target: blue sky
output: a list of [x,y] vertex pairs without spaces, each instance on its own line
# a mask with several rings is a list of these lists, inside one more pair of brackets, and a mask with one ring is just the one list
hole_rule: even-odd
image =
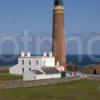
[[[17,34],[18,36],[22,35],[23,31],[28,29],[31,34],[32,32],[32,35],[43,36],[51,36],[52,30],[52,15],[53,1],[55,0],[0,0],[0,35],[4,34],[6,35],[11,34],[11,36]],[[82,54],[87,54],[87,49],[86,51],[87,45],[88,43],[91,38],[98,36],[100,36],[100,0],[64,0],[65,12],[65,29],[67,36],[67,38],[71,37],[75,37],[77,36],[82,42]],[[70,54],[77,54],[78,52],[78,47],[76,47],[76,44],[72,42],[68,42],[67,49],[67,53]],[[99,45],[98,41],[95,41],[94,45],[93,43],[93,54],[100,54],[100,48],[96,49]],[[3,48],[5,52],[11,52],[14,50],[11,50],[8,48],[12,46],[11,43],[6,42],[6,47]],[[28,50],[32,51],[32,47]],[[50,50],[50,46],[48,50],[49,52]],[[16,38],[18,38],[17,36]],[[45,50],[47,50],[46,48]],[[35,52],[34,53],[35,55]]]

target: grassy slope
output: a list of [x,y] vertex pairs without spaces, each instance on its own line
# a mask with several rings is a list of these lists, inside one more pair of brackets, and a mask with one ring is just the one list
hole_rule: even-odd
[[0,67],[0,82],[5,81],[15,80],[22,79],[22,76],[9,75],[9,68],[4,67]]
[[0,90],[0,100],[100,100],[100,81],[91,81],[86,80],[82,81],[77,81],[66,83],[59,84],[55,85],[44,86],[40,87],[22,88],[16,89]]
[[0,67],[0,74],[9,74],[9,68],[4,67]]
[[9,81],[22,79],[22,76],[18,76],[10,75],[0,75],[0,82]]

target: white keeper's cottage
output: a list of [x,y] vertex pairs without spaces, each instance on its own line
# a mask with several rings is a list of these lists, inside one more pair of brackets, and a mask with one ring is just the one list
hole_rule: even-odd
[[55,62],[55,56],[54,58],[51,51],[48,55],[46,52],[42,54],[44,55],[42,56],[31,56],[31,53],[29,52],[25,54],[26,53],[22,52],[20,57],[18,59],[18,64],[9,68],[9,73],[12,74],[19,75],[23,75],[23,80],[27,81],[28,80],[34,80],[45,79],[56,78],[60,78],[61,76],[61,71],[65,70],[64,69],[64,67],[59,65],[59,63],[58,61],[56,65]]

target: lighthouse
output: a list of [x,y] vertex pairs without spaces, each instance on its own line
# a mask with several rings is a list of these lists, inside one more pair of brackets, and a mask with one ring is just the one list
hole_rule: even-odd
[[52,41],[53,39],[52,44],[53,42],[52,47],[52,51],[54,52],[50,52],[48,55],[45,51],[42,56],[32,56],[30,52],[22,52],[20,57],[18,57],[18,63],[15,65],[9,68],[9,72],[10,74],[19,75],[23,75],[23,81],[37,80],[44,79],[58,78],[65,77],[66,75],[65,70],[66,72],[66,58],[65,41],[64,24],[64,12],[63,1],[61,0],[56,0],[54,1],[53,18],[53,24]]
[[66,44],[65,39],[64,24],[64,11],[63,0],[54,0],[53,16],[53,25],[52,40],[52,46],[53,56],[55,57],[56,63],[58,63],[62,66],[64,66],[64,70],[66,71],[66,46],[65,42]]

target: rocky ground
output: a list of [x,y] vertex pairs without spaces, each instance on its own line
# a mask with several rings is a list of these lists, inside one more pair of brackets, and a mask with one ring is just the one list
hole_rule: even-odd
[[78,70],[81,71],[83,73],[93,74],[98,75],[100,75],[100,64],[91,64],[93,65],[88,65],[81,68]]

